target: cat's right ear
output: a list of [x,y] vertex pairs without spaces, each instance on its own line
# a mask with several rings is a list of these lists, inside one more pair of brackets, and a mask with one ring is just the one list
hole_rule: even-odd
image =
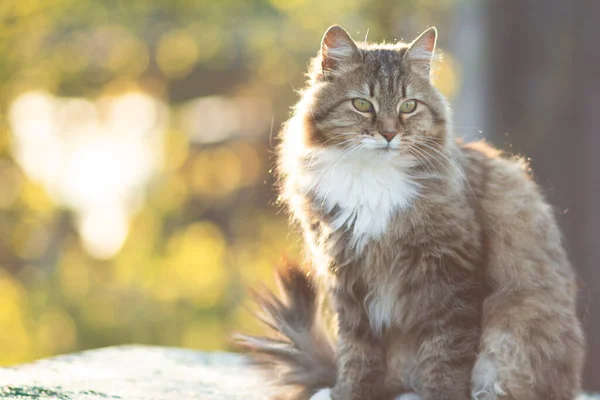
[[360,51],[348,32],[338,25],[332,25],[325,33],[322,40],[320,54],[321,60],[322,72],[324,77],[330,76],[332,72],[340,69],[343,65],[352,63],[360,57]]

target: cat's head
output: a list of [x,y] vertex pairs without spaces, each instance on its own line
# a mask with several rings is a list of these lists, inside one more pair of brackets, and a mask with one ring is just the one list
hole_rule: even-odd
[[303,118],[304,144],[310,148],[349,148],[392,156],[410,156],[420,159],[419,153],[429,147],[440,149],[447,140],[447,128],[449,113],[446,101],[431,83],[430,77],[431,63],[435,48],[437,32],[435,28],[428,29],[411,43],[377,44],[356,43],[341,26],[332,26],[325,33],[317,58],[313,60],[310,73],[310,82],[297,111]]

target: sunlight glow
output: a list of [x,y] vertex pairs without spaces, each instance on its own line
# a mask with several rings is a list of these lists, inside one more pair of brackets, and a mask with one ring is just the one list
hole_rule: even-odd
[[238,137],[248,138],[261,136],[269,129],[271,112],[271,104],[265,99],[258,97],[239,97],[209,96],[191,100],[182,106],[179,113],[178,123],[181,129],[189,135],[191,141],[198,143],[215,143]]
[[118,253],[123,246],[129,230],[128,217],[123,210],[116,208],[102,208],[96,211],[92,211],[84,214],[79,225],[79,229],[85,249],[92,255],[98,258],[108,258]]
[[103,98],[95,102],[82,99],[67,99],[57,98],[45,92],[32,91],[23,94],[14,100],[10,107],[9,118],[14,137],[13,145],[18,163],[31,178],[44,185],[54,200],[75,210],[80,218],[79,229],[85,249],[96,258],[110,258],[119,252],[127,236],[130,216],[139,206],[143,199],[144,187],[162,166],[163,134],[166,125],[165,106],[157,100],[141,92],[126,93],[120,96]]

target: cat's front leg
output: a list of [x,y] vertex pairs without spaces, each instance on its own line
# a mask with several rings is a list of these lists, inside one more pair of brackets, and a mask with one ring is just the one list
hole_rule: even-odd
[[476,333],[459,328],[454,328],[433,323],[434,326],[427,330],[420,339],[418,354],[418,366],[417,370],[418,392],[423,400],[465,400],[470,399],[470,377],[472,364],[474,359],[473,352],[476,341]]
[[385,364],[382,352],[379,347],[365,341],[347,337],[345,338],[340,338],[339,344],[338,375],[337,383],[332,392],[332,398],[335,400],[384,400],[384,368]]
[[479,399],[496,399],[517,400],[521,399],[540,400],[552,399],[557,400],[572,400],[579,391],[579,379],[584,350],[582,331],[573,310],[574,305],[556,298],[559,290],[529,289],[518,291],[514,290],[499,291],[486,300],[484,307],[484,328],[481,344],[481,349],[473,370],[473,397]]
[[355,297],[342,293],[337,293],[335,301],[338,314],[339,330],[338,337],[338,374],[336,384],[331,393],[334,400],[387,400],[388,396],[385,391],[385,358],[383,346],[378,338],[372,333],[367,315],[364,309],[362,302]]
[[[479,354],[473,370],[473,397],[478,399],[529,400],[569,400],[575,398],[580,389],[580,382],[585,350],[583,332],[576,313],[577,297],[576,278],[562,245],[562,240],[551,208],[544,204],[538,192],[532,192],[532,185],[520,185],[504,194],[502,186],[494,192],[494,197],[481,198],[481,204],[490,212],[489,219],[495,225],[486,234],[490,247],[488,251],[487,280],[493,289],[492,294],[485,299],[482,311],[482,335]],[[494,181],[516,183],[515,177],[500,176]]]

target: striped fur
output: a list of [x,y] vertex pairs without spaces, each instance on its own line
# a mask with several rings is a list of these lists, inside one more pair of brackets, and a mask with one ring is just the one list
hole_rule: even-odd
[[[309,83],[281,136],[278,170],[283,200],[303,230],[313,273],[331,300],[331,309],[337,318],[335,349],[321,322],[314,282],[296,267],[282,274],[283,301],[269,294],[258,297],[263,321],[280,335],[270,339],[246,338],[246,345],[288,390],[285,395],[294,399],[373,400],[410,399],[431,400],[573,400],[579,391],[585,345],[576,309],[576,275],[568,260],[553,212],[521,160],[506,158],[485,143],[463,144],[452,135],[449,106],[429,80],[430,55],[434,53],[436,30],[429,30],[411,44],[372,45],[354,42],[341,27],[332,27],[325,35],[319,57],[312,63]],[[352,104],[357,97],[372,104],[368,111],[359,110]],[[409,112],[401,112],[401,103],[413,99],[418,105]]]

